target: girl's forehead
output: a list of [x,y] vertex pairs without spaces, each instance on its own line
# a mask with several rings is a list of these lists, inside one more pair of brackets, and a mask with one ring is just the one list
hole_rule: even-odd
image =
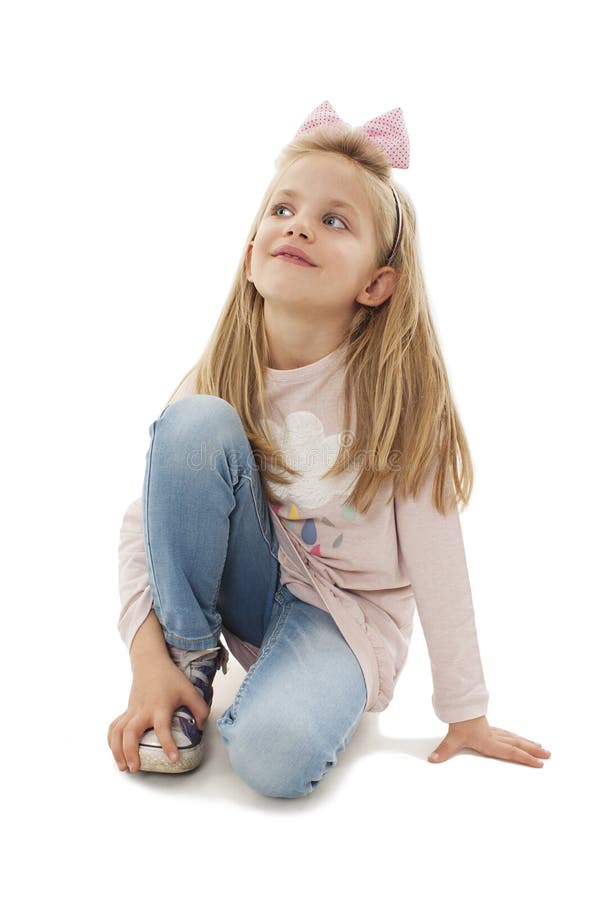
[[307,199],[315,198],[347,204],[359,211],[364,210],[368,204],[367,193],[355,166],[351,162],[333,154],[312,154],[294,161],[279,178],[273,187],[272,195],[281,194],[294,198]]

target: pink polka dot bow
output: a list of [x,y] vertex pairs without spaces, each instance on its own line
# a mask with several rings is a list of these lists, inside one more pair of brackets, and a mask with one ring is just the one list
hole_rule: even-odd
[[[389,158],[391,166],[397,168],[409,168],[409,140],[401,108],[395,108],[370,120],[361,127],[373,141],[383,148]],[[298,135],[325,124],[337,124],[343,121],[337,114],[329,101],[325,100],[311,112],[297,131]]]

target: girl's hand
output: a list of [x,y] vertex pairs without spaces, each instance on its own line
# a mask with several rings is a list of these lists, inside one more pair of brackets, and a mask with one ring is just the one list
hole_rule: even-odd
[[512,732],[490,726],[485,715],[472,719],[450,724],[447,735],[442,742],[427,759],[432,762],[443,762],[462,749],[472,749],[486,756],[513,761],[535,767],[543,767],[544,763],[538,757],[550,757],[550,751],[543,748],[541,744],[524,738]]
[[131,773],[139,769],[139,741],[146,728],[154,729],[164,751],[171,760],[175,761],[179,754],[171,732],[171,722],[174,711],[181,706],[187,706],[192,713],[199,729],[209,714],[210,709],[197,689],[170,658],[162,658],[135,668],[129,699],[128,709],[110,724],[107,737],[110,748],[120,770],[125,771],[128,766]]

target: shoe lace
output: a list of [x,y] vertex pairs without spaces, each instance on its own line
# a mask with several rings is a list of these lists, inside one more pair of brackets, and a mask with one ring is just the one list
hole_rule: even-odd
[[[214,676],[214,672],[210,672],[208,664],[217,660],[217,671],[220,667],[225,675],[228,669],[229,652],[220,640],[217,648],[209,648],[201,650],[188,650],[168,645],[169,652],[173,660],[191,681],[193,675],[208,685]],[[208,672],[202,666],[208,668]]]

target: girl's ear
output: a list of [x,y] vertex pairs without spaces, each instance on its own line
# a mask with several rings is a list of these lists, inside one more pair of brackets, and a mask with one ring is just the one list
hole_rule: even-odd
[[397,278],[397,272],[391,267],[384,267],[379,269],[375,272],[374,277],[370,284],[360,292],[356,299],[360,303],[367,306],[376,307],[380,305],[390,298],[394,290]]

